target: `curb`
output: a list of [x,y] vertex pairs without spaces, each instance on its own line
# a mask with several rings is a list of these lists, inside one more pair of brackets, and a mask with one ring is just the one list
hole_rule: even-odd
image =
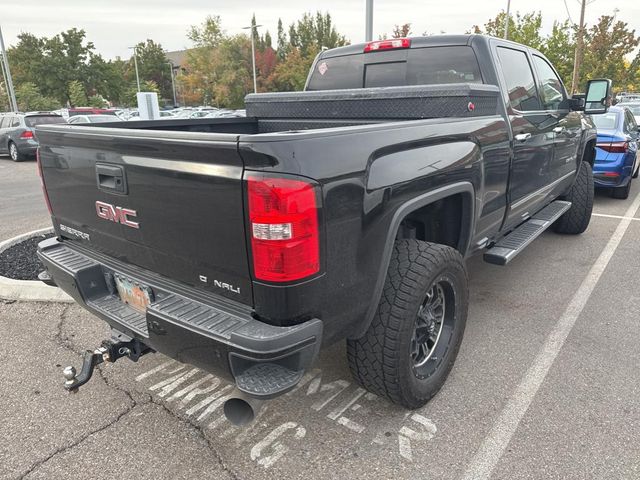
[[[38,280],[18,280],[0,276],[0,299],[7,300],[30,301],[72,303],[73,299],[57,287],[48,286]],[[51,227],[29,232],[0,242],[0,253],[9,248],[23,241],[36,236],[53,232]]]

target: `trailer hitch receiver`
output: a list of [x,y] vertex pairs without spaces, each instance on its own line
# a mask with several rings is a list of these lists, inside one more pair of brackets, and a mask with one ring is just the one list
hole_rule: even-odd
[[[85,351],[83,358],[83,363],[79,374],[73,366],[64,367],[63,374],[65,378],[64,388],[73,393],[77,392],[79,387],[87,383],[92,377],[95,367],[104,362],[114,362],[123,357],[127,357],[131,360],[135,362],[143,355],[152,351],[148,347],[136,339],[129,338],[123,341],[106,340],[102,342],[101,346],[93,351],[89,350]],[[117,337],[121,338],[124,336],[120,335]]]

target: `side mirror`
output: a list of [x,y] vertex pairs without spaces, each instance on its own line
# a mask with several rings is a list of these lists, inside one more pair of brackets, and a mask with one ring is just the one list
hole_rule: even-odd
[[611,88],[612,82],[608,79],[596,79],[588,81],[585,99],[585,114],[599,114],[606,113],[611,105],[612,100],[611,95]]

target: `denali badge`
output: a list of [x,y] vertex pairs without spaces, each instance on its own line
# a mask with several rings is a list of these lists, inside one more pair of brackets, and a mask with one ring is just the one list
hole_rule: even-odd
[[139,223],[131,220],[127,217],[137,217],[137,211],[113,205],[100,201],[96,201],[96,210],[98,217],[130,227],[138,229],[139,227]]

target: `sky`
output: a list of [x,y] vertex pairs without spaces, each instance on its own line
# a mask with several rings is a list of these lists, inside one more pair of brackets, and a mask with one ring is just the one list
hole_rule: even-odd
[[[250,24],[251,14],[255,13],[258,24],[262,24],[261,34],[268,29],[275,40],[278,17],[282,19],[285,27],[299,18],[306,12],[319,10],[330,13],[338,30],[354,43],[364,41],[365,0],[329,0],[317,1],[281,0],[277,2],[241,0],[33,0],[27,3],[15,0],[0,0],[0,23],[7,45],[16,44],[19,32],[29,32],[39,36],[50,36],[73,27],[84,29],[87,33],[87,38],[105,58],[130,57],[128,47],[150,38],[159,43],[168,51],[184,49],[190,46],[186,33],[190,25],[200,24],[209,15],[220,15],[224,30],[232,34],[242,32],[242,27]],[[463,33],[476,24],[482,25],[501,10],[506,8],[507,0],[374,0],[374,39],[383,33],[390,32],[395,24],[412,23],[412,34],[433,33]],[[544,32],[549,32],[554,20],[563,21],[568,18],[567,9],[573,22],[579,21],[580,0],[511,0],[511,12],[542,11]],[[586,22],[591,25],[602,14],[612,15],[617,8],[617,18],[626,21],[630,27],[640,31],[640,0],[591,0],[587,7]]]

